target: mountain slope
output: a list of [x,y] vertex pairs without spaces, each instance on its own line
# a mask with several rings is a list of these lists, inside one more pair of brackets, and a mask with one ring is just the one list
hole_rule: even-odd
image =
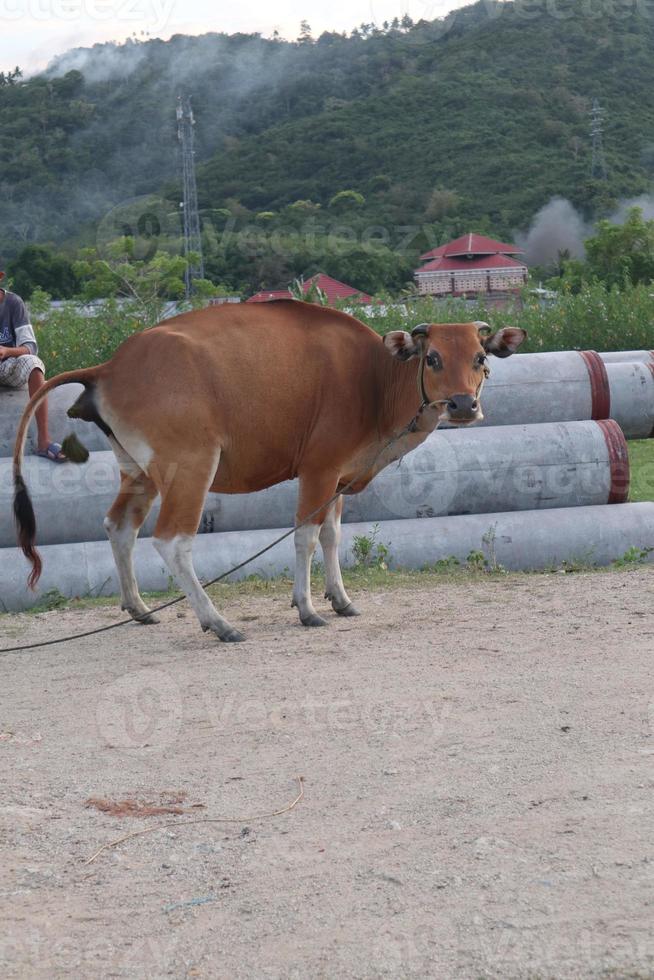
[[278,124],[223,149],[201,171],[200,187],[207,203],[236,194],[248,208],[278,207],[298,197],[325,203],[339,189],[352,186],[366,195],[375,193],[375,175],[388,175],[391,185],[374,207],[389,217],[419,220],[431,189],[440,184],[463,196],[463,211],[473,219],[488,215],[499,232],[524,224],[553,193],[562,194],[589,210],[601,189],[590,182],[589,112],[593,98],[598,97],[607,112],[605,141],[610,178],[607,193],[617,198],[643,192],[650,184],[654,161],[654,104],[649,95],[654,84],[654,27],[651,20],[633,15],[584,17],[582,5],[569,3],[558,19],[545,11],[521,17],[520,8],[506,4],[500,14],[452,28],[443,36],[437,26],[424,25],[389,44],[387,37],[362,42],[403,58],[401,70],[389,71],[382,87],[370,95],[351,99],[344,105],[315,104],[312,115]]
[[[57,60],[45,75],[0,87],[0,192],[4,201],[0,262],[29,241],[94,240],[94,225],[115,205],[136,196],[163,191],[170,202],[178,201],[175,99],[181,90],[194,101],[200,202],[205,209],[226,209],[246,221],[264,211],[271,228],[288,226],[288,206],[299,199],[316,203],[312,213],[326,228],[346,222],[359,234],[370,225],[383,226],[379,238],[397,251],[407,239],[406,225],[428,226],[410,239],[408,265],[424,242],[473,227],[508,238],[555,192],[568,197],[588,214],[650,189],[654,168],[654,23],[635,6],[599,8],[574,0],[495,4],[488,0],[437,21],[345,38],[327,33],[315,42],[291,43],[252,36],[215,34],[73,51]],[[589,110],[596,96],[606,111],[605,140],[609,182],[590,181]],[[332,196],[347,188],[362,194],[353,209],[328,207]]]

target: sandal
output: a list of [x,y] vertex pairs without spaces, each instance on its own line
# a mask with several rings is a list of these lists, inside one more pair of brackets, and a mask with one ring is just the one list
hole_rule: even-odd
[[53,442],[44,449],[36,451],[37,456],[44,458],[57,463],[62,463],[67,461],[66,455],[62,453],[62,449],[61,444]]

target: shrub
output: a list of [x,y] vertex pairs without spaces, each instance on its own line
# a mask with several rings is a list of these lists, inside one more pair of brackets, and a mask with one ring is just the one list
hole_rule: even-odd
[[487,321],[494,330],[509,324],[527,329],[528,337],[520,352],[556,351],[576,349],[613,350],[650,349],[654,346],[654,289],[643,285],[624,289],[610,289],[598,282],[583,287],[578,294],[562,293],[554,305],[542,306],[527,291],[522,305],[517,303],[504,309],[487,309],[482,302],[469,304],[457,299],[437,300],[430,298],[411,299],[404,308],[380,305],[380,309],[355,313],[381,335],[393,329],[409,329],[421,322],[464,322],[478,319]]
[[[488,321],[494,330],[506,325],[520,326],[528,330],[528,339],[520,350],[525,352],[582,349],[609,350],[654,349],[654,289],[642,285],[619,291],[596,284],[584,287],[578,295],[563,294],[554,306],[542,307],[528,296],[522,309],[517,306],[502,310],[488,310],[481,303],[469,305],[457,300],[438,301],[428,298],[412,300],[401,306],[387,302],[371,308],[356,307],[353,314],[382,335],[393,329],[410,329],[420,322],[458,322],[478,319]],[[30,300],[30,308],[40,347],[49,375],[105,361],[127,336],[153,323],[135,303],[106,300],[96,305],[91,316],[85,316],[80,303],[69,302],[57,311],[50,310],[47,295],[37,289]],[[347,301],[340,306],[352,309]]]
[[119,305],[116,300],[107,300],[95,307],[92,315],[85,315],[84,308],[78,303],[71,302],[56,310],[50,310],[45,295],[41,293],[32,297],[30,308],[39,347],[39,353],[44,361],[49,377],[62,372],[101,363],[110,358],[121,343],[135,332],[148,325],[131,309]]

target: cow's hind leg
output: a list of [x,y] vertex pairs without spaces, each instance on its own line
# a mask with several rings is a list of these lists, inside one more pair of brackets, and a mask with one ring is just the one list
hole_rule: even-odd
[[335,612],[343,616],[356,616],[360,614],[347,594],[343,583],[338,552],[341,536],[341,517],[343,505],[342,495],[330,506],[320,531],[320,543],[323,551],[325,570],[325,598],[329,599]]
[[140,623],[153,624],[159,621],[152,615],[140,596],[134,571],[133,558],[133,551],[138,532],[150,510],[157,493],[154,483],[142,472],[135,476],[130,476],[121,471],[121,487],[117,497],[105,518],[104,525],[111,545],[120,583],[122,608]]
[[[162,504],[153,539],[154,545],[165,562],[179,587],[186,595],[199,620],[203,631],[213,631],[223,642],[234,642],[244,640],[244,636],[217,612],[195,573],[192,560],[192,545],[200,520],[205,497],[214,476],[218,459],[210,471],[198,471],[197,461],[179,465],[173,482],[168,486],[162,488]],[[165,467],[160,466],[161,471],[165,472]]]
[[[301,475],[300,482],[298,508],[296,519],[297,527],[294,538],[295,544],[296,561],[292,605],[297,607],[302,625],[314,627],[327,625],[325,620],[315,612],[311,595],[311,567],[313,555],[319,538],[321,526],[329,508],[320,506],[329,502],[337,487],[337,475],[322,474],[318,476]],[[311,515],[309,523],[301,523]]]

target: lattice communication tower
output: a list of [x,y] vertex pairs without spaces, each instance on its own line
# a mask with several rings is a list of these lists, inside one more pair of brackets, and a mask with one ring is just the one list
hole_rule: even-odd
[[[180,153],[183,199],[180,205],[183,217],[184,252],[186,260],[185,282],[187,299],[191,296],[193,289],[193,279],[204,278],[204,271],[195,167],[194,133],[195,121],[190,98],[179,96],[177,103],[177,127]],[[194,259],[190,261],[193,253]]]

